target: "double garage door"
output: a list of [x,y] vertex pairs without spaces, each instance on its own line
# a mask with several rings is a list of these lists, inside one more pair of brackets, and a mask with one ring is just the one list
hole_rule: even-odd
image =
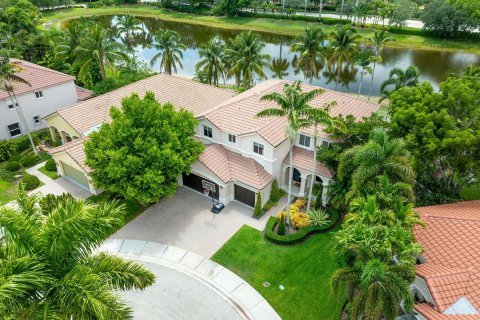
[[249,206],[254,207],[256,199],[255,200],[256,196],[255,192],[235,184],[234,187],[234,199]]
[[63,171],[64,173],[64,177],[70,180],[84,188],[88,190],[89,190],[89,187],[88,180],[84,173],[62,162]]

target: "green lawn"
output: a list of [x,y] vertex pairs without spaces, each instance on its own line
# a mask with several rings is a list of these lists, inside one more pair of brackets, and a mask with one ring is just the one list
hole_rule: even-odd
[[[331,275],[339,267],[340,263],[334,252],[335,245],[332,232],[316,234],[300,244],[289,246],[276,245],[264,239],[261,232],[248,226],[243,226],[211,259],[231,270],[247,281],[262,294],[283,319],[292,320],[296,319],[303,320],[314,319],[335,320],[339,319],[342,307],[345,300],[341,295],[336,295],[331,291],[330,281]],[[270,287],[264,287],[263,282],[270,282]],[[279,289],[280,284],[286,288],[283,291]]]
[[38,169],[38,171],[39,171],[45,175],[51,178],[52,179],[57,179],[59,176],[57,172],[55,171],[50,171],[46,170],[45,166],[43,166]]
[[[124,204],[126,207],[126,213],[124,221],[124,225],[131,221],[146,209],[141,205],[137,202],[134,200],[122,199],[118,201],[121,203],[119,204]],[[110,200],[112,200],[111,199],[110,195],[106,193],[102,193],[102,194],[90,196],[87,200],[88,200],[94,203],[99,203],[103,201]]]
[[[156,17],[164,20],[182,22],[192,24],[199,24],[214,27],[232,29],[244,29],[269,32],[281,34],[296,35],[303,31],[311,22],[288,20],[248,17],[228,17],[206,16],[175,12],[151,6],[141,5],[127,5],[123,6],[98,8],[74,8],[57,10],[43,13],[48,25],[54,25],[58,26],[63,21],[83,16],[100,15],[109,15],[130,13],[139,16],[152,17]],[[415,48],[451,50],[459,50],[476,53],[480,52],[480,44],[478,41],[464,40],[444,40],[436,38],[416,35],[399,35],[395,34],[395,41],[389,43],[389,46]],[[362,36],[367,37],[371,35],[372,31],[366,28],[357,30]],[[324,29],[328,32],[335,27],[331,25],[323,25]]]
[[0,180],[0,205],[2,205],[14,199],[16,192],[15,186],[13,183],[2,180]]
[[478,183],[462,188],[464,189],[460,193],[463,199],[468,201],[475,200],[480,200],[480,182],[476,182]]

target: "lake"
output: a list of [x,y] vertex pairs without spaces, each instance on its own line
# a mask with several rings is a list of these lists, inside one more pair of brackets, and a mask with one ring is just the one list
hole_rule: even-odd
[[[468,53],[433,50],[423,50],[386,47],[382,53],[382,62],[377,65],[372,91],[373,95],[380,95],[379,87],[388,76],[389,71],[393,68],[398,67],[404,69],[411,65],[417,66],[421,74],[420,81],[430,81],[435,88],[452,73],[461,72],[468,64],[480,65],[480,55]],[[183,69],[179,69],[177,74],[189,77],[195,77],[195,65],[199,59],[198,49],[210,39],[215,36],[227,41],[235,37],[240,31],[167,21],[154,18],[138,17],[142,22],[143,32],[137,34],[131,44],[131,49],[135,51],[136,56],[150,65],[150,60],[158,52],[149,45],[152,41],[150,33],[155,30],[166,28],[178,32],[187,48],[183,53]],[[290,51],[289,46],[295,41],[295,37],[260,32],[256,32],[266,44],[263,52],[270,55],[272,60],[279,59],[287,59],[288,65],[284,73],[284,79],[305,81],[321,87],[352,93],[358,93],[360,74],[360,67],[345,68],[344,72],[338,73],[329,71],[325,66],[317,75],[306,75],[303,71],[291,66],[296,54]],[[101,16],[96,18],[103,26],[115,28],[119,16]],[[362,85],[362,94],[368,94],[371,75],[365,75]],[[265,71],[268,78],[275,78],[275,72],[268,66]],[[159,71],[158,63],[150,67],[155,71]],[[257,79],[257,83],[262,81]]]

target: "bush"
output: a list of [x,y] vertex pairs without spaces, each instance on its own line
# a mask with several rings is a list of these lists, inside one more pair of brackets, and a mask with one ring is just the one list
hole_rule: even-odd
[[263,210],[266,212],[269,211],[272,207],[273,206],[271,201],[269,201],[263,206]]
[[32,190],[38,187],[40,183],[40,180],[36,176],[25,173],[25,174],[20,183],[24,184],[24,187],[26,191]]
[[11,172],[6,170],[2,168],[0,168],[0,180],[2,180],[8,182],[13,182],[15,179],[16,174],[15,172]]
[[26,168],[30,167],[36,164],[40,159],[37,155],[31,154],[30,153],[21,157],[20,162],[21,166]]
[[311,210],[306,214],[308,214],[310,219],[313,226],[318,226],[322,227],[329,224],[330,220],[329,219],[330,217],[328,213],[324,210],[318,209],[320,210]]
[[5,167],[5,169],[11,172],[14,172],[20,169],[21,166],[19,162],[18,161],[14,161],[10,160],[11,161],[6,162]]
[[263,215],[262,200],[261,194],[259,191],[257,194],[256,202],[255,204],[253,216],[257,218],[259,218]]
[[280,235],[285,235],[286,229],[285,217],[282,216],[279,220],[279,225],[277,230],[277,234]]
[[63,205],[69,201],[74,200],[73,196],[70,194],[64,193],[61,195],[48,194],[40,200],[39,205],[41,209],[42,214],[47,215],[53,211],[56,208],[62,205]]
[[48,159],[45,164],[45,169],[48,171],[53,172],[57,172],[57,167],[55,162],[56,161],[52,159]]
[[[300,210],[305,207],[306,202],[304,198],[299,198],[291,205],[290,206],[290,222],[293,227],[297,229],[298,229],[312,225],[309,217],[305,212],[301,212]],[[278,216],[278,218],[280,218],[284,216],[286,216],[286,211],[281,211]]]
[[318,210],[319,209],[322,207],[322,192],[318,192],[315,200],[314,209]]
[[3,140],[1,141],[0,142],[0,162],[6,161],[16,154],[16,149],[15,145],[10,141],[12,140]]

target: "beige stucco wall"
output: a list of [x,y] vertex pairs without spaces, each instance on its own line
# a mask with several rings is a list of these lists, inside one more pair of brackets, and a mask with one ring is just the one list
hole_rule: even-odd
[[64,163],[84,173],[84,174],[87,178],[89,182],[89,191],[93,194],[97,194],[101,193],[101,189],[95,188],[90,177],[88,175],[79,164],[75,161],[65,152],[60,152],[53,155],[52,154],[52,158],[55,160],[57,167],[58,173],[60,176],[64,176],[63,168],[61,164]]
[[59,115],[56,113],[44,119],[47,123],[47,126],[50,127],[52,126],[56,128],[60,132],[64,131],[64,132],[68,133],[71,137],[75,136],[77,137],[81,137],[81,135],[67,122]]

